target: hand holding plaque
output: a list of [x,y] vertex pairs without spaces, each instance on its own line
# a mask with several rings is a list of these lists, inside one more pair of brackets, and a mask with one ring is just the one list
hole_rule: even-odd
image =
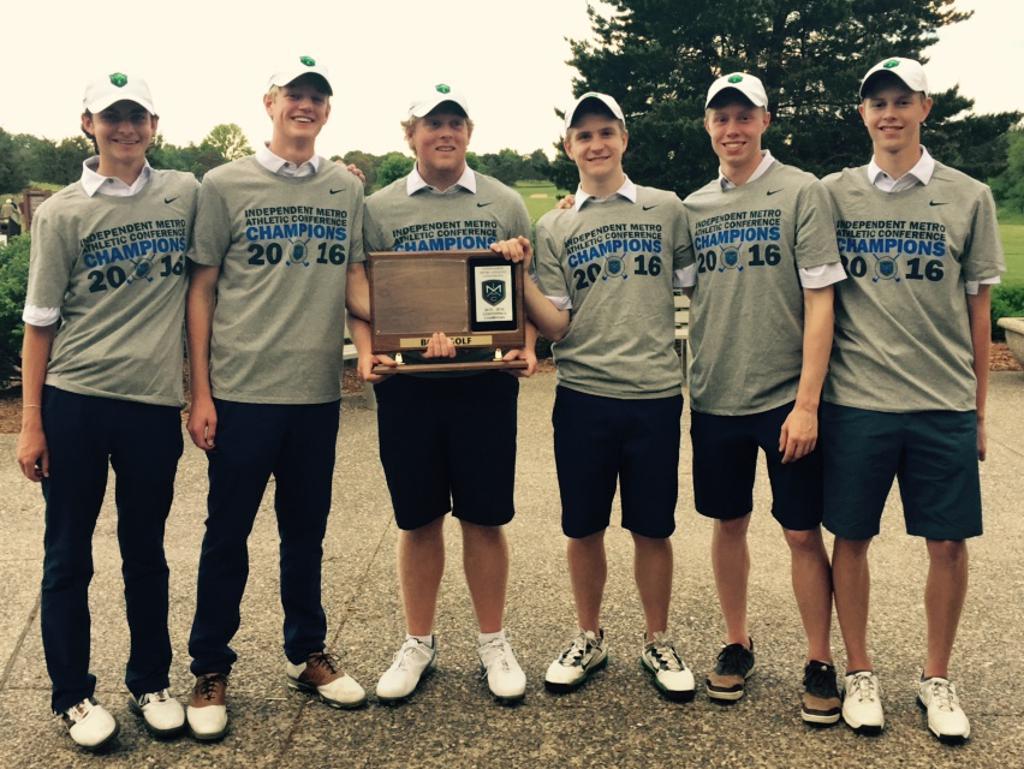
[[[503,360],[503,349],[520,348],[525,344],[525,317],[523,303],[523,265],[512,263],[490,251],[468,252],[372,252],[368,254],[373,352],[393,355],[399,363],[397,367],[378,366],[373,373],[431,372],[476,369],[519,369],[528,366],[525,360]],[[475,360],[449,362],[404,362],[402,353],[426,351],[435,332],[442,332],[456,348],[487,351]]]

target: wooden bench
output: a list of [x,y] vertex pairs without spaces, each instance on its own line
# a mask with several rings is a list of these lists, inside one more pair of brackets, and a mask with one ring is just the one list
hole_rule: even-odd
[[689,362],[688,357],[688,335],[690,299],[683,294],[681,290],[677,289],[674,298],[674,316],[676,349],[680,357],[683,371],[684,383],[687,379]]
[[357,348],[351,339],[347,326],[345,328],[345,336],[343,350],[343,362],[347,362],[353,360],[357,360],[358,356]]
[[345,363],[359,359],[358,358],[358,352],[353,340],[348,326],[346,321],[344,328],[343,359]]

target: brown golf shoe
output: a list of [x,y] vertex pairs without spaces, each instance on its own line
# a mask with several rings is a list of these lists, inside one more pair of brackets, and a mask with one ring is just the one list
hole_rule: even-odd
[[313,694],[329,706],[337,708],[348,709],[360,707],[367,701],[364,689],[350,676],[340,670],[340,661],[337,655],[324,651],[309,654],[305,662],[295,666],[289,661],[286,666],[287,683],[291,688]]
[[213,741],[221,739],[227,731],[228,721],[226,706],[227,675],[220,673],[208,673],[197,676],[186,711],[188,726],[194,738],[200,741]]

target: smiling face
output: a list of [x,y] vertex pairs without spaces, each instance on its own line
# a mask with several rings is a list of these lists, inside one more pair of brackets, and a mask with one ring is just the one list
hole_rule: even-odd
[[461,174],[465,166],[466,153],[473,128],[467,117],[444,103],[442,104],[422,118],[418,118],[407,130],[407,139],[416,157],[418,170],[425,180],[440,177],[445,178]]
[[86,113],[82,115],[82,129],[94,139],[102,163],[123,166],[141,166],[145,161],[145,153],[155,134],[158,123],[157,116],[150,114],[143,106],[131,101],[123,100],[113,104],[96,114]]
[[738,172],[753,171],[761,161],[761,138],[770,123],[770,115],[764,108],[756,107],[744,99],[738,97],[717,103],[713,101],[705,113],[705,128],[710,137],[713,150],[719,159],[723,171],[729,179]]
[[314,75],[307,75],[297,79],[286,85],[272,90],[264,98],[265,108],[273,123],[272,145],[284,144],[309,143],[315,140],[330,115],[330,101],[322,79]]
[[880,79],[876,86],[866,90],[866,95],[858,109],[872,141],[876,157],[882,154],[899,155],[906,153],[915,157],[919,152],[921,127],[930,112],[932,100],[922,93],[912,91],[896,78]]
[[569,129],[563,145],[567,154],[576,164],[580,171],[581,179],[599,181],[616,179],[623,174],[622,160],[628,145],[628,134],[623,127],[621,121],[609,114],[590,113],[578,117]]

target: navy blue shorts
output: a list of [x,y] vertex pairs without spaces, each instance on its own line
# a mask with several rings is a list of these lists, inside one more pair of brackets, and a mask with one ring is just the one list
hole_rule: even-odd
[[821,524],[823,511],[822,466],[820,448],[797,461],[784,464],[778,448],[781,427],[794,406],[790,403],[764,412],[739,416],[722,416],[691,411],[691,436],[693,451],[693,479],[696,508],[701,515],[720,520],[731,520],[747,515],[753,509],[753,493],[758,447],[765,451],[772,493],[772,515],[783,527],[790,530],[810,530]]
[[821,443],[824,459],[826,506],[825,526],[837,536],[860,541],[878,535],[883,508],[894,478],[898,477],[907,533],[937,540],[961,540],[982,534],[981,498],[977,451],[977,412],[935,411],[888,413],[827,404],[822,405]]
[[397,374],[375,385],[380,454],[399,529],[414,530],[451,511],[455,517],[477,525],[498,526],[508,523],[514,516],[513,498],[516,454],[518,379],[504,372],[492,371],[467,376],[425,377]]
[[623,528],[640,535],[653,538],[668,538],[675,529],[674,515],[678,491],[678,462],[683,399],[681,395],[655,399],[624,399],[595,396],[558,386],[552,418],[556,464],[562,507],[562,528],[567,537],[581,538],[608,528],[617,480],[620,488]]

